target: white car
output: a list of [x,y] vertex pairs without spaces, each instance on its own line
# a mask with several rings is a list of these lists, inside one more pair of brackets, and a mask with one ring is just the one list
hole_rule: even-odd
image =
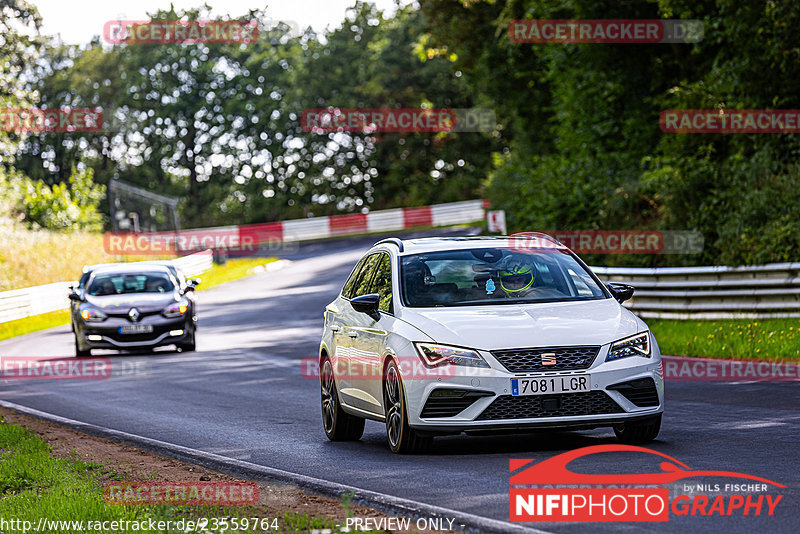
[[419,452],[429,447],[435,435],[511,431],[546,428],[577,429],[612,427],[620,441],[643,442],[653,440],[659,432],[665,398],[659,346],[645,323],[620,304],[633,295],[633,288],[622,284],[603,284],[573,252],[551,237],[539,233],[532,244],[509,237],[451,237],[402,240],[393,238],[377,242],[356,265],[339,295],[326,309],[319,357],[323,427],[330,440],[358,440],[363,433],[365,418],[385,422],[392,452]]

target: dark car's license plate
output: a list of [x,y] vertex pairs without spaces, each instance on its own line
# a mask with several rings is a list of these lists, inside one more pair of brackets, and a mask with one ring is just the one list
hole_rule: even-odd
[[150,333],[154,330],[152,325],[127,325],[125,326],[120,326],[118,332],[121,334],[135,334]]

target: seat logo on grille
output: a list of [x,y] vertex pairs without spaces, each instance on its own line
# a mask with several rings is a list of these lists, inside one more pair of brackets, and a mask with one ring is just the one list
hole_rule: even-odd
[[544,353],[540,355],[541,359],[541,364],[545,366],[549,366],[556,365],[557,361],[556,360],[556,353]]

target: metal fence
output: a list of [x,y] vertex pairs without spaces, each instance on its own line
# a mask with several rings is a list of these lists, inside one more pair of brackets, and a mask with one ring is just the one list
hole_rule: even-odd
[[716,266],[677,268],[617,268],[593,267],[594,272],[604,281],[628,283],[636,288],[634,298],[624,304],[644,318],[687,319],[708,319],[800,317],[800,263],[777,263],[764,265],[736,267]]
[[[76,282],[58,282],[49,284],[8,291],[0,292],[0,323],[6,322],[31,316],[65,309],[69,307],[69,301],[67,297],[70,285],[76,284]],[[208,250],[173,260],[173,263],[189,277],[196,276],[209,269],[212,265],[212,252]]]

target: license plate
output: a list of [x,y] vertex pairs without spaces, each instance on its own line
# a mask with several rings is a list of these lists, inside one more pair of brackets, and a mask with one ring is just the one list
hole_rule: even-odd
[[557,376],[530,378],[519,378],[511,379],[511,391],[513,396],[536,395],[581,392],[586,392],[591,390],[591,385],[590,374],[580,375]]
[[122,326],[118,330],[120,334],[135,334],[150,333],[154,330],[152,325],[126,325]]

